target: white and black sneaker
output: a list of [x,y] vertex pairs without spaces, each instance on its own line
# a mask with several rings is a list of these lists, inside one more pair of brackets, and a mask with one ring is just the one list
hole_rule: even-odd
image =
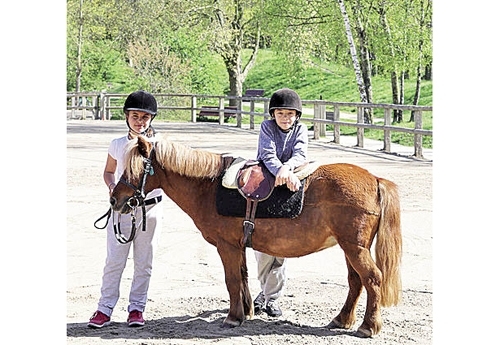
[[278,317],[282,315],[282,312],[276,300],[270,299],[272,300],[269,300],[266,306],[265,311],[270,317]]
[[265,297],[263,294],[263,292],[260,292],[254,301],[254,313],[255,315],[259,314],[264,311],[265,307]]

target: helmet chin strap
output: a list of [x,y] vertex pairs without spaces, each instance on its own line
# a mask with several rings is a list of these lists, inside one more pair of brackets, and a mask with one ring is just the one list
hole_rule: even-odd
[[128,122],[129,121],[125,121],[127,122],[127,127],[128,125],[129,131],[130,131],[138,135],[144,135],[147,131],[149,128],[149,127],[143,131],[142,132],[138,132],[131,128],[131,127]]
[[129,130],[130,131],[139,135],[145,135],[145,134],[151,127],[151,123],[153,120],[155,116],[152,116],[152,118],[149,124],[149,125],[144,131],[140,132],[140,133],[131,128],[131,126],[129,124],[128,119],[126,119],[126,123]]

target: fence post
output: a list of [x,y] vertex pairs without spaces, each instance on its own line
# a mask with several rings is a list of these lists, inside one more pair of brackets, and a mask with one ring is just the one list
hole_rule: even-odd
[[[326,124],[324,123],[318,123],[314,122],[313,126],[314,132],[314,139],[318,139],[321,137],[325,137],[326,135]],[[314,104],[314,119],[326,119],[326,106],[323,104]]]
[[[339,144],[340,142],[340,125],[338,124],[334,124],[334,129],[333,133],[334,137],[334,143]],[[334,111],[333,118],[334,122],[339,121],[340,119],[340,112],[339,107],[338,105],[334,105]]]
[[270,118],[269,111],[269,101],[264,101],[264,119],[267,120]]
[[223,125],[224,123],[224,99],[223,97],[219,97],[219,125]]
[[191,120],[194,124],[196,121],[196,115],[197,109],[196,111],[197,105],[197,100],[196,96],[192,96],[191,99]]
[[[391,152],[391,133],[390,129],[384,129],[384,144],[383,151],[387,152]],[[391,109],[389,108],[384,108],[384,126],[388,126],[391,125]]]
[[109,108],[111,104],[110,100],[110,96],[109,95],[105,95],[105,114],[106,120],[110,120],[111,119],[111,115],[110,108]]
[[[414,154],[416,158],[423,158],[422,147],[422,134],[416,133],[414,133]],[[415,129],[423,129],[423,125],[422,112],[421,110],[416,110],[414,114],[415,114]]]
[[250,102],[250,129],[254,129],[255,127],[254,111],[255,109],[255,102],[256,101],[252,100]]
[[241,113],[243,106],[243,102],[240,100],[242,99],[238,99],[236,103],[237,107],[236,120],[236,127],[238,128],[242,128],[242,111]]
[[[313,138],[314,140],[318,140],[320,136],[320,128],[319,123],[314,122],[313,125]],[[314,108],[313,118],[315,119],[319,119],[320,117],[319,112],[319,106],[318,104],[314,104]]]
[[72,119],[75,118],[76,112],[75,105],[76,107],[76,101],[77,97],[76,96],[76,92],[75,95],[71,97],[71,107],[72,105],[71,113],[71,117]]
[[[357,145],[355,146],[362,148],[364,147],[364,127],[357,127]],[[364,124],[364,107],[360,106],[358,106],[357,111],[357,123],[360,124]]]

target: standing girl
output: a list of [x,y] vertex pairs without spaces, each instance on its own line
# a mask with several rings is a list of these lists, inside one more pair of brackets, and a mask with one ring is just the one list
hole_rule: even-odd
[[[131,246],[133,249],[134,270],[129,297],[128,311],[129,315],[127,321],[129,326],[143,326],[145,322],[143,317],[152,269],[153,253],[158,241],[156,230],[162,228],[163,214],[163,209],[160,203],[164,195],[162,189],[156,189],[147,194],[145,199],[146,221],[146,231],[138,231],[132,241],[125,244],[119,243],[114,235],[113,221],[108,222],[107,229],[107,254],[102,279],[101,294],[98,304],[97,310],[89,320],[88,326],[94,328],[100,328],[109,324],[113,310],[118,301],[120,294],[119,290],[121,278],[126,265]],[[128,131],[127,135],[113,140],[110,145],[103,175],[103,179],[111,194],[124,170],[124,156],[127,143],[139,135],[146,136],[150,141],[154,141],[154,131],[151,124],[157,112],[157,102],[153,95],[142,90],[131,93],[126,99],[123,110],[125,114]],[[126,235],[131,229],[131,214],[120,216],[121,231]],[[139,207],[137,217],[138,223],[136,228],[142,228],[142,211]],[[118,217],[113,212],[113,217]]]

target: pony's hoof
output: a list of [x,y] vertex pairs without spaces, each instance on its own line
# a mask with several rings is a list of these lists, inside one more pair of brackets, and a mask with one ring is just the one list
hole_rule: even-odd
[[354,336],[361,338],[368,338],[372,337],[372,333],[371,331],[366,329],[358,328],[358,329],[354,334]]
[[229,324],[225,322],[223,322],[220,327],[224,329],[231,329],[237,327],[236,325]]
[[340,322],[335,319],[333,319],[326,327],[326,328],[331,329],[348,329],[349,327],[340,323]]
[[234,328],[240,326],[242,323],[243,322],[233,321],[226,318],[221,326],[223,328]]

